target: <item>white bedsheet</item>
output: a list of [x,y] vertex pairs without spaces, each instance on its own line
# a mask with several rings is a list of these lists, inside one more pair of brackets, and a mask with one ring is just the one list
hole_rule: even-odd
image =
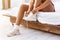
[[44,23],[56,25],[60,25],[60,13],[58,12],[40,12],[37,14],[37,18],[40,23]]

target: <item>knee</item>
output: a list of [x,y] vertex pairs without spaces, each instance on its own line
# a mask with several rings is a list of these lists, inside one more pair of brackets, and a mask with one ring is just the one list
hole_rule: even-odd
[[20,6],[22,7],[20,8],[26,8],[28,6],[24,4]]

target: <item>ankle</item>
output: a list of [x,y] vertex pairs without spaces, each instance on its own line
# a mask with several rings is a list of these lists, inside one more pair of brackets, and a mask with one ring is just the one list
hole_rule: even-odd
[[14,24],[14,29],[19,29],[19,25]]

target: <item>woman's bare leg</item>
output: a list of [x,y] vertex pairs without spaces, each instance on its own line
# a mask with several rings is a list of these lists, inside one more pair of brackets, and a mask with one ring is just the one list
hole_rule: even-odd
[[54,6],[48,5],[50,6],[45,7],[47,8],[42,9],[43,12],[55,12],[55,10]]
[[19,30],[19,26],[24,15],[24,12],[27,11],[29,6],[27,5],[22,5],[19,11],[18,18],[17,16],[16,24],[14,24],[14,27],[8,35],[9,37],[13,36],[18,35],[20,34]]
[[53,6],[51,2],[48,6],[41,10],[43,12],[55,12],[55,9],[54,4]]
[[20,25],[22,19],[24,15],[24,12],[27,11],[29,6],[27,5],[22,5],[19,11],[18,16],[16,21],[16,25]]

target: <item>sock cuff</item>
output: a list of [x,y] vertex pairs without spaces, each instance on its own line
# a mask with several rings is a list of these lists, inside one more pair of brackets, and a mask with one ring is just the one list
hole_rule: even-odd
[[15,24],[14,24],[14,26],[20,26]]

